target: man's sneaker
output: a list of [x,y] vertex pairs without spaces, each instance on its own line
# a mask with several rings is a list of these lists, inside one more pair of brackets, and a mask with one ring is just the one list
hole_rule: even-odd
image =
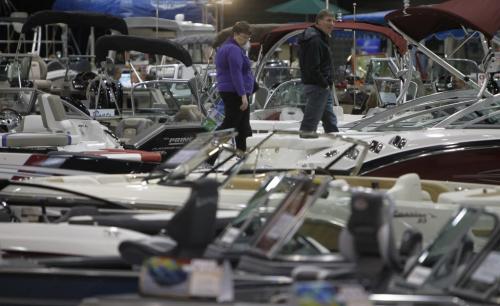
[[301,130],[299,137],[300,135],[300,138],[308,139],[312,139],[317,138],[319,137],[317,133],[316,132],[302,131]]

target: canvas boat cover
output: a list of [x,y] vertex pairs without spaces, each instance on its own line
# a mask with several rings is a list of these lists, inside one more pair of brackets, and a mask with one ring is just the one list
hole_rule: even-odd
[[123,34],[128,34],[128,29],[125,22],[122,18],[100,13],[78,12],[53,11],[49,10],[43,10],[35,13],[28,17],[22,28],[22,33],[26,33],[30,31],[35,27],[50,24],[62,23],[71,26],[80,27],[84,26],[104,29],[115,30]]
[[[398,50],[400,54],[404,54],[407,50],[407,42],[403,37],[391,29],[387,27],[371,24],[359,22],[335,22],[334,30],[354,30],[372,32],[380,34],[391,40]],[[312,23],[301,23],[297,24],[291,24],[272,29],[263,39],[263,52],[264,54],[280,39],[289,33],[298,30],[302,30],[312,25]]]
[[385,16],[386,21],[391,22],[403,32],[414,40],[419,41],[435,33],[455,29],[459,29],[463,26],[475,30],[482,32],[488,40],[492,39],[496,32],[500,27],[500,0],[453,0],[430,6],[417,6],[395,11]]
[[187,50],[179,44],[165,39],[157,39],[123,35],[105,35],[97,39],[95,49],[97,62],[105,61],[108,51],[112,50],[117,51],[135,51],[150,54],[163,55],[171,57],[181,62],[188,67],[192,65],[192,58]]

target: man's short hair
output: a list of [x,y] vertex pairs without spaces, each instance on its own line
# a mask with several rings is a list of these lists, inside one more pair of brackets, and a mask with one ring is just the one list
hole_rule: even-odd
[[238,34],[243,33],[251,35],[251,27],[249,23],[245,21],[237,21],[232,28],[232,32],[235,34]]
[[318,23],[320,19],[321,20],[327,17],[334,17],[334,13],[326,9],[322,9],[316,16],[315,23]]

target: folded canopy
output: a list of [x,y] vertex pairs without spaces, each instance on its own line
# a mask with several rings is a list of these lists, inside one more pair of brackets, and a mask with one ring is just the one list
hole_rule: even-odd
[[50,24],[63,23],[69,26],[82,27],[93,27],[112,30],[115,30],[123,34],[128,34],[128,29],[126,23],[122,18],[100,13],[78,12],[52,11],[47,10],[40,11],[29,16],[22,28],[22,33],[26,33],[30,31],[35,27]]
[[492,38],[500,27],[500,0],[452,0],[431,6],[424,6],[410,7],[404,10],[398,10],[386,15],[385,19],[391,22],[403,32],[414,40],[419,41],[435,33],[460,28],[461,26],[482,32],[488,39]]
[[179,44],[165,39],[157,39],[123,35],[105,35],[97,39],[95,49],[97,62],[104,61],[109,50],[120,51],[135,51],[148,54],[165,55],[176,59],[180,61],[188,67],[192,65],[192,58],[187,50]]

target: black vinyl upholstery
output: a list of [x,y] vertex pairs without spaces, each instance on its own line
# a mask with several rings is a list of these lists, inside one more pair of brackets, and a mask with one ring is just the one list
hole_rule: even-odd
[[178,211],[167,225],[166,229],[167,235],[177,242],[177,255],[184,256],[201,256],[204,250],[207,246],[214,238],[216,230],[216,215],[218,199],[218,189],[219,183],[212,179],[203,179],[198,181],[192,182],[192,190],[189,198],[182,208]]
[[386,272],[390,270],[401,270],[402,266],[398,251],[395,245],[393,234],[392,225],[393,205],[387,207],[384,203],[384,194],[377,192],[356,191],[352,193],[351,204],[351,215],[346,226],[341,233],[339,245],[341,254],[349,260],[357,263],[357,273],[360,278],[370,280],[371,284],[375,284],[379,285],[382,280],[386,280]]
[[[191,194],[185,204],[181,207],[167,224],[165,228],[168,237],[154,236],[144,241],[123,241],[119,247],[120,253],[125,261],[132,264],[140,264],[148,257],[161,255],[188,258],[198,257],[202,256],[205,249],[214,238],[217,225],[216,220],[216,216],[218,200],[218,191],[219,183],[212,179],[202,179],[192,182],[187,182],[191,188]],[[174,245],[166,239],[175,241]]]

